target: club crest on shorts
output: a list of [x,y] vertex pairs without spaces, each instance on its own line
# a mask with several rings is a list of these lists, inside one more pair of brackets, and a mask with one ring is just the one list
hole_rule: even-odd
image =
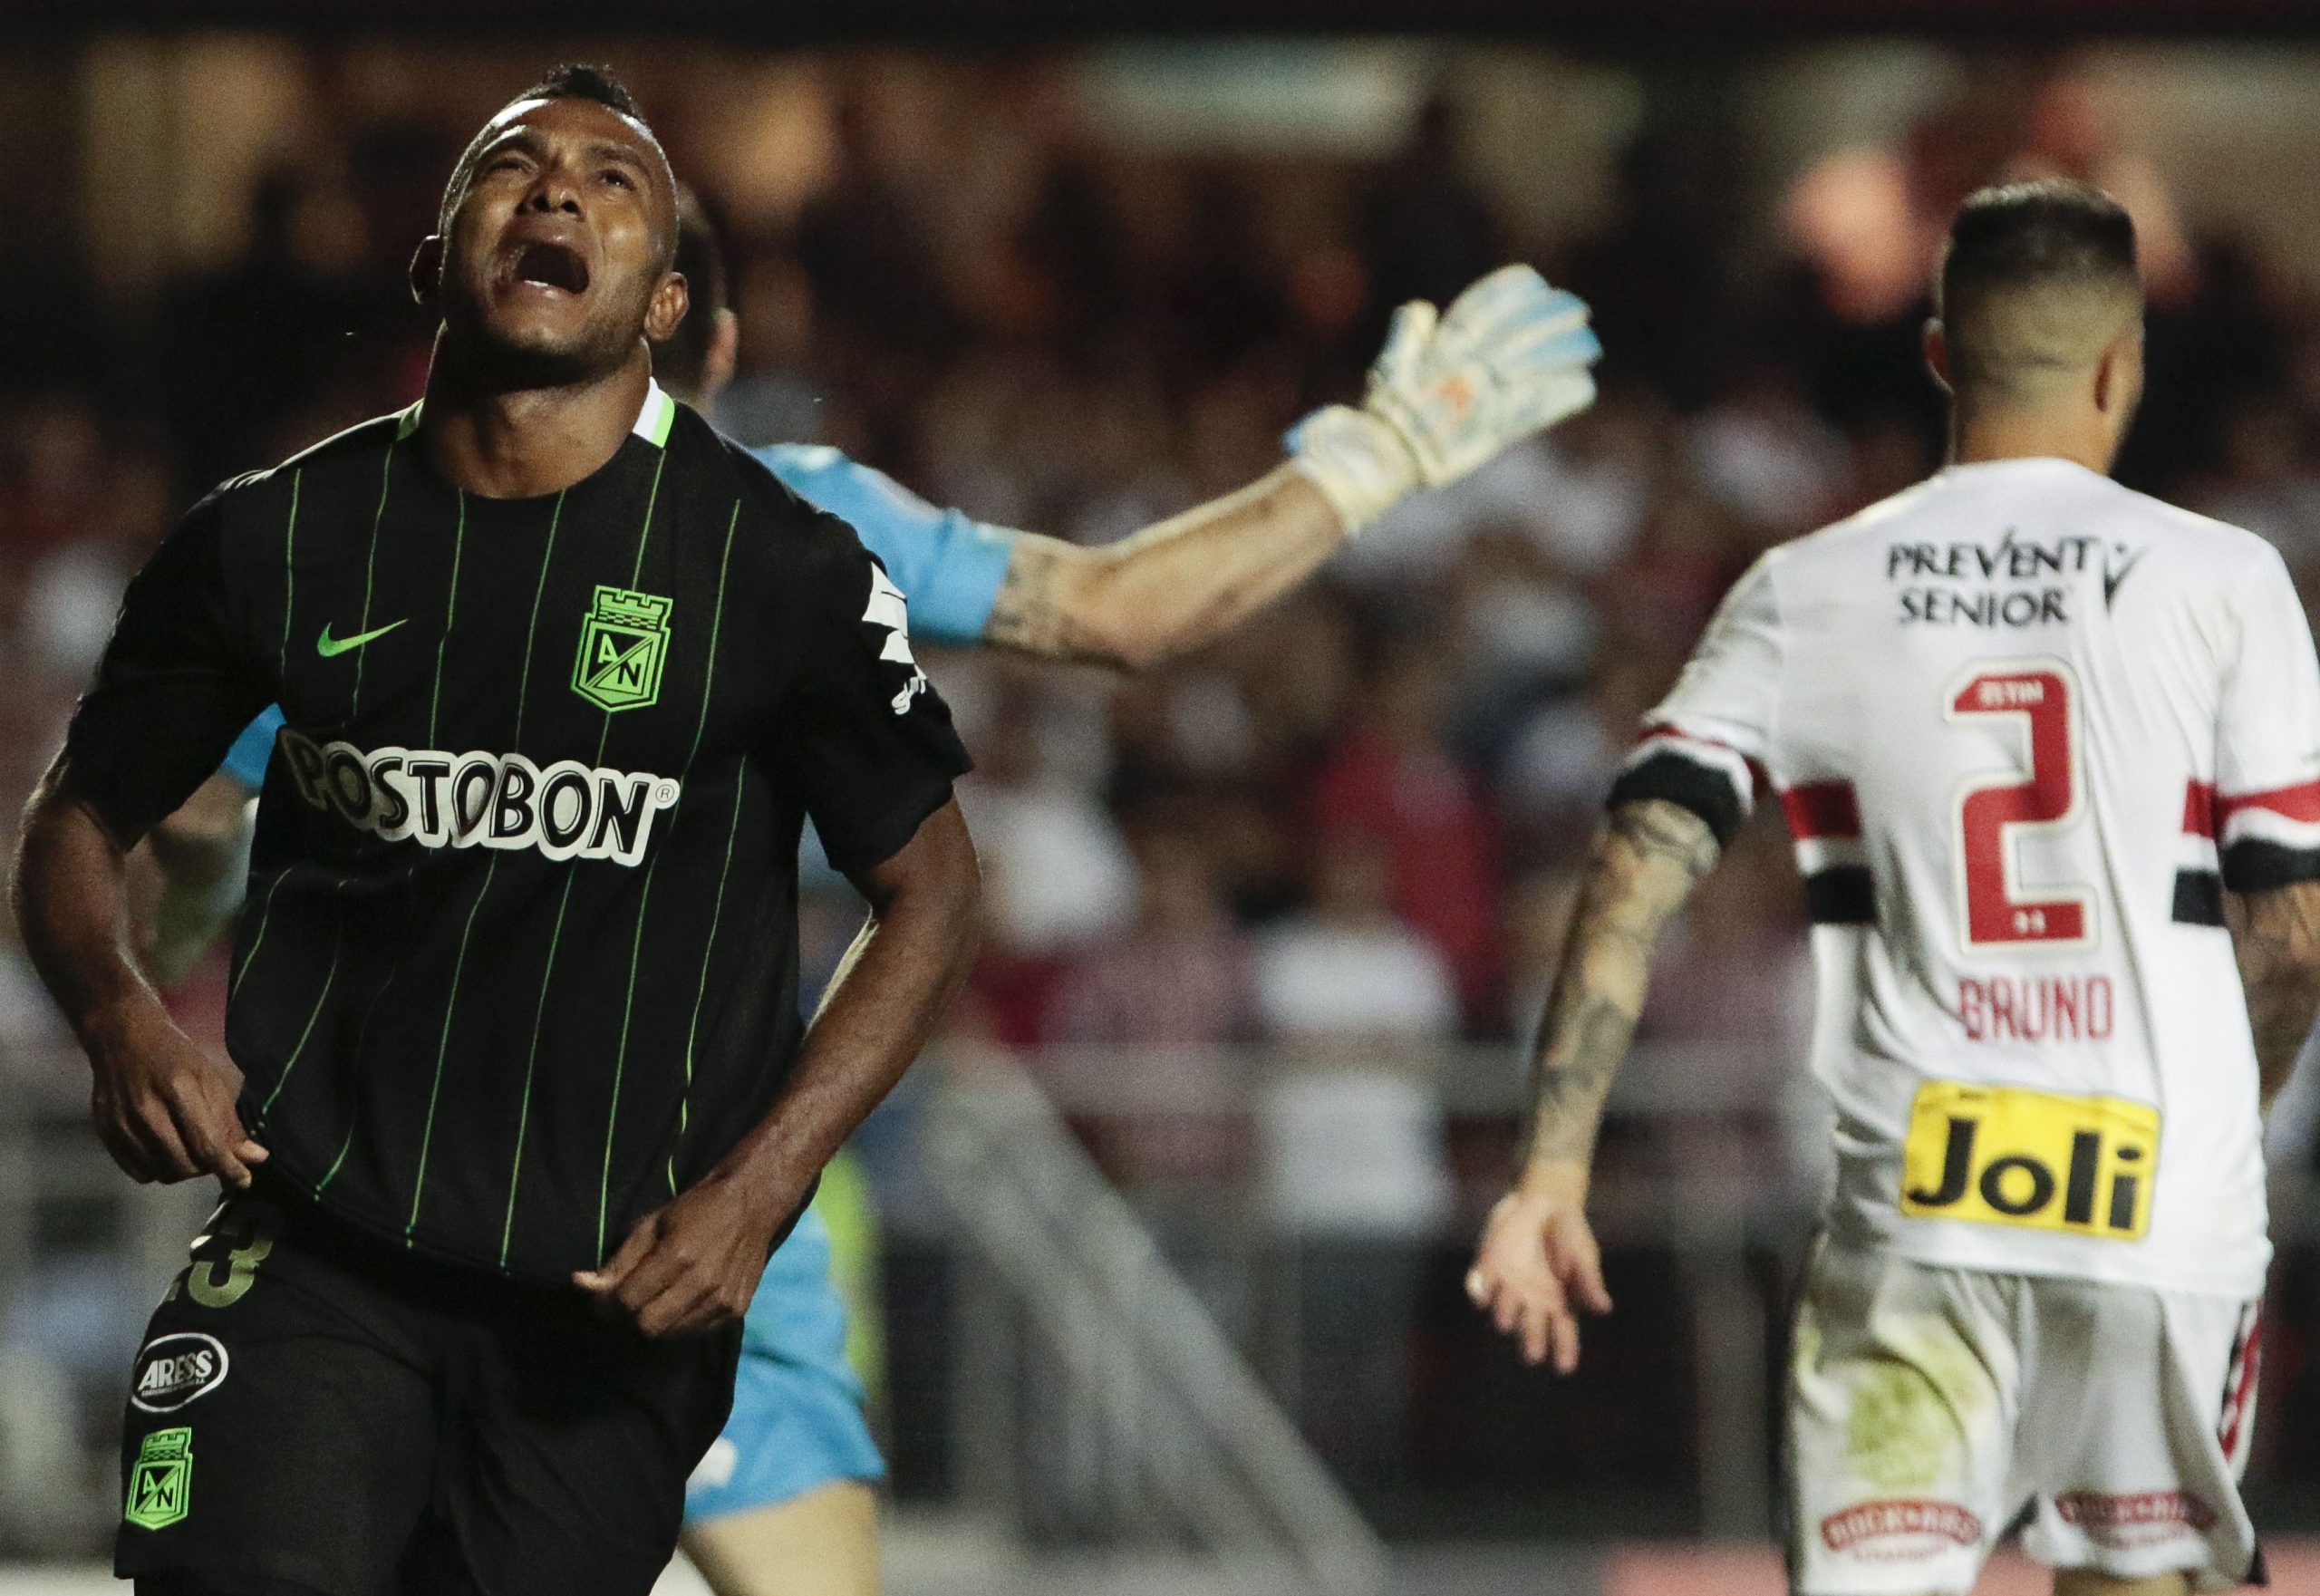
[[130,1469],[124,1518],[130,1525],[157,1531],[181,1521],[189,1513],[190,1451],[191,1427],[179,1427],[149,1433],[142,1440],[137,1460]]
[[230,1364],[227,1349],[215,1337],[199,1332],[180,1332],[160,1337],[148,1343],[137,1359],[130,1397],[131,1404],[140,1410],[156,1414],[176,1411],[223,1384]]
[[572,681],[573,691],[608,711],[650,706],[658,700],[669,634],[668,614],[672,604],[669,598],[600,585],[594,590],[593,609],[584,617]]

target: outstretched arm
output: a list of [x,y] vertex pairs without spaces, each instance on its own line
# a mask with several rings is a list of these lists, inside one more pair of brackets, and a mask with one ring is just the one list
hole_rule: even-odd
[[1719,846],[1706,821],[1684,806],[1648,798],[1619,805],[1595,843],[1590,867],[1533,1055],[1532,1118],[1522,1171],[1514,1186],[1493,1211],[1466,1284],[1470,1295],[1503,1330],[1519,1337],[1529,1362],[1552,1361],[1565,1374],[1577,1366],[1580,1334],[1573,1303],[1604,1313],[1611,1305],[1601,1278],[1598,1248],[1584,1215],[1591,1161],[1604,1103],[1642,1010],[1652,959],[1668,922],[1720,856]]
[[2238,913],[2233,917],[2234,940],[2257,1052],[2261,1104],[2267,1112],[2289,1079],[2301,1048],[2320,1012],[2320,882],[2304,881],[2266,891],[2236,895]]
[[1087,548],[1039,534],[1017,533],[1005,576],[984,630],[985,642],[1037,657],[1104,664],[1132,672],[1204,646],[1299,585],[1342,546],[1347,531],[1328,498],[1300,469],[1286,463],[1242,490],[1197,507],[1107,546]]
[[1018,533],[1001,586],[982,633],[984,641],[1044,658],[1091,662],[1135,671],[1204,645],[1300,584],[1350,537],[1411,491],[1460,479],[1506,448],[1587,408],[1595,395],[1590,369],[1600,352],[1581,300],[1549,285],[1527,266],[1507,266],[1471,285],[1444,314],[1419,301],[1398,310],[1360,407],[1329,406],[1301,421],[1290,436],[1290,460],[1252,485],[1103,547],[1085,548],[1036,534]]

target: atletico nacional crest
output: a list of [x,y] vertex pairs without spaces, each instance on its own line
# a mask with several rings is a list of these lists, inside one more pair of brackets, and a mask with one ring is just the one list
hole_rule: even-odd
[[608,711],[651,705],[657,701],[668,642],[671,599],[601,585],[594,589],[594,609],[584,619],[571,686],[577,693]]
[[130,1524],[148,1530],[160,1530],[183,1519],[188,1514],[191,1465],[190,1427],[152,1432],[144,1437],[130,1473],[124,1518]]

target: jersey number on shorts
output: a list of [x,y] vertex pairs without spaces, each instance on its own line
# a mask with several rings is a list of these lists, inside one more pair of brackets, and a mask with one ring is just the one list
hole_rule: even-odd
[[252,1286],[257,1267],[270,1253],[281,1225],[281,1214],[265,1200],[245,1196],[224,1204],[192,1245],[196,1259],[173,1281],[163,1300],[175,1301],[182,1287],[201,1306],[221,1310],[239,1301]]
[[1999,716],[2019,721],[2027,735],[2031,779],[1971,785],[1958,798],[1959,855],[1966,943],[1971,947],[2029,943],[2074,944],[2088,941],[2091,893],[2076,887],[2048,888],[2049,896],[2017,895],[2010,880],[2011,833],[2017,827],[2065,826],[2077,817],[2078,798],[2072,701],[2074,688],[2068,666],[2059,661],[2028,661],[1977,669],[1955,692],[1947,709],[1951,721]]

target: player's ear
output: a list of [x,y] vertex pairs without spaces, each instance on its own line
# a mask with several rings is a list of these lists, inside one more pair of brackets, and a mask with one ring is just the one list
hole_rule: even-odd
[[1938,317],[1926,322],[1922,335],[1922,350],[1928,368],[1935,382],[1945,395],[1954,395],[1950,377],[1950,363],[1944,326]]
[[739,324],[737,315],[729,306],[717,310],[706,356],[702,385],[704,401],[711,401],[732,379],[738,363]]
[[646,341],[657,343],[670,337],[684,319],[690,305],[689,286],[682,274],[672,271],[664,275],[649,302],[644,328]]
[[430,234],[421,241],[414,254],[410,266],[410,281],[414,299],[423,305],[433,302],[440,291],[444,249],[444,238],[439,234]]
[[2096,366],[2094,397],[2098,410],[2106,415],[2132,411],[2139,401],[2142,384],[2142,342],[2139,327],[2119,336],[2105,348]]

